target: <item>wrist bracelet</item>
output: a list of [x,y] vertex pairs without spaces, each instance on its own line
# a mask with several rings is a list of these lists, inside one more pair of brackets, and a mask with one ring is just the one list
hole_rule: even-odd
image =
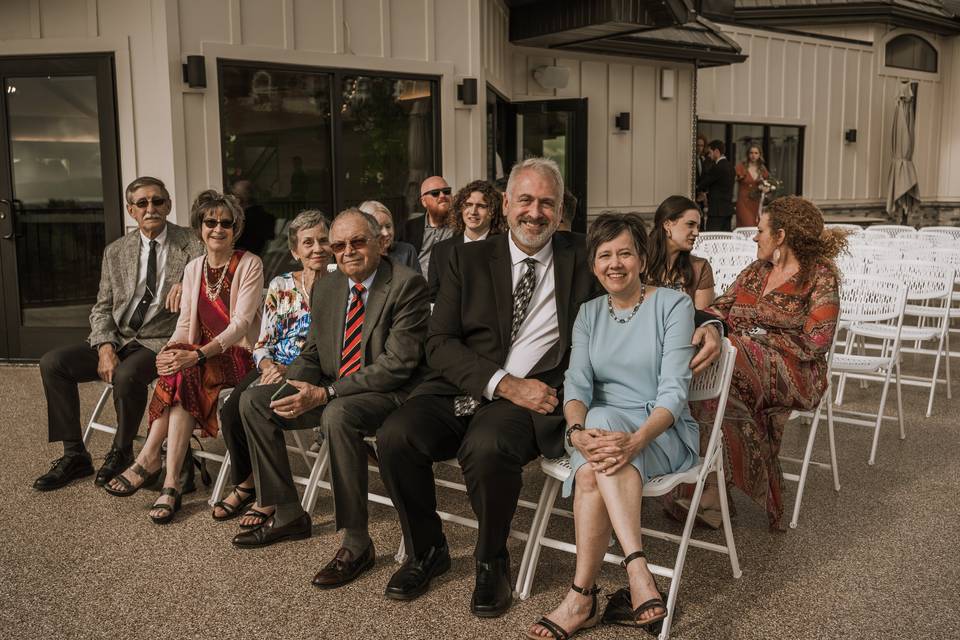
[[576,423],[568,427],[565,433],[565,437],[567,445],[572,448],[574,446],[572,442],[572,436],[573,432],[578,431],[583,431],[584,429],[583,424]]

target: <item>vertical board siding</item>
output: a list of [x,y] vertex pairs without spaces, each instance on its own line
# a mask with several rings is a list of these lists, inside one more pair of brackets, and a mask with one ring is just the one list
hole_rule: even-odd
[[76,37],[81,28],[85,29],[88,21],[87,15],[88,9],[85,2],[78,2],[74,0],[40,0],[41,28],[41,38],[63,38]]
[[500,0],[480,0],[481,20],[481,50],[483,70],[486,81],[502,93],[509,96],[512,92],[512,74],[510,46],[508,38],[509,15],[507,10]]
[[[707,120],[805,126],[804,170],[803,195],[822,202],[874,202],[885,199],[891,152],[892,121],[899,82],[912,80],[882,66],[882,41],[875,45],[831,41],[724,25],[725,32],[737,41],[749,57],[743,64],[698,71],[698,118]],[[943,178],[960,160],[952,160],[951,142],[960,143],[960,131],[954,122],[958,117],[943,105],[960,103],[960,82],[951,76],[958,62],[955,42],[927,34],[928,39],[940,45],[940,79],[927,78],[919,80],[915,162],[919,174],[921,198],[960,197],[960,183]],[[874,41],[873,29],[857,29],[850,31],[864,41]],[[844,131],[857,128],[857,143],[844,143]]]
[[283,22],[284,8],[282,0],[240,0],[240,12],[241,42],[245,45],[284,48]]
[[294,0],[294,31],[296,48],[300,50],[336,53],[336,41],[337,29],[343,29],[334,19],[335,11],[335,0]]

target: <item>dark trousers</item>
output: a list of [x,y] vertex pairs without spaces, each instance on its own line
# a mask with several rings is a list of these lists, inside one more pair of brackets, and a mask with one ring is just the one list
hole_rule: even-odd
[[269,408],[270,398],[281,385],[273,384],[250,388],[242,394],[240,411],[249,446],[259,505],[290,505],[298,503],[298,495],[293,481],[284,435],[285,430],[310,428],[320,425],[329,445],[331,484],[334,501],[336,528],[366,529],[368,520],[367,500],[368,486],[367,451],[363,441],[364,436],[374,434],[385,418],[401,404],[401,394],[368,392],[337,398],[328,404],[314,409],[292,420],[280,417]]
[[[78,383],[100,380],[97,371],[99,360],[98,351],[85,343],[58,348],[46,353],[40,360],[40,369],[48,411],[48,434],[50,442],[60,441],[79,442],[82,438]],[[118,421],[113,447],[129,450],[138,431],[147,404],[149,383],[157,377],[155,352],[134,340],[118,350],[117,355],[120,361],[113,374],[113,399]]]
[[731,231],[731,215],[714,215],[708,213],[706,225],[706,231]]
[[455,417],[452,397],[426,395],[411,398],[388,418],[377,434],[381,476],[398,512],[407,549],[419,556],[442,540],[442,523],[437,513],[433,463],[456,457],[460,463],[472,508],[480,523],[475,554],[477,560],[488,561],[497,557],[504,551],[522,486],[523,465],[539,456],[530,412],[505,400],[499,400],[483,405],[473,417]]
[[255,368],[236,385],[220,411],[221,433],[230,454],[231,470],[231,476],[234,484],[240,484],[249,477],[252,472],[252,467],[249,447],[240,414],[240,400],[242,392],[260,377],[260,372]]

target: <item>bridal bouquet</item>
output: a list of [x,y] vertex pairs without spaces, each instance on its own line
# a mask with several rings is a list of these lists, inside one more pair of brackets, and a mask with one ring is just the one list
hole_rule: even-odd
[[781,189],[783,185],[782,181],[772,176],[759,180],[751,190],[749,195],[753,199],[759,200],[762,198],[764,202],[769,202],[777,197],[776,192]]

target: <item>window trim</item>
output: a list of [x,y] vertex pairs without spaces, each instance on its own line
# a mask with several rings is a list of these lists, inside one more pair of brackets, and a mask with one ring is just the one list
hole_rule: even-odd
[[730,121],[702,119],[697,118],[698,132],[700,124],[724,125],[724,143],[727,156],[735,166],[740,159],[730,157],[732,147],[734,126],[757,126],[763,128],[763,138],[761,146],[764,158],[770,158],[770,127],[794,127],[799,131],[796,181],[797,189],[797,195],[803,195],[804,156],[805,152],[805,133],[806,125],[798,124],[753,122],[747,121]]
[[[224,67],[243,67],[274,71],[299,72],[330,75],[331,85],[331,107],[330,130],[331,141],[330,156],[332,182],[331,187],[331,197],[334,211],[328,212],[332,217],[347,207],[342,200],[343,189],[339,169],[341,164],[338,153],[342,143],[342,120],[339,113],[342,103],[342,94],[339,90],[344,77],[361,75],[401,80],[420,80],[432,82],[434,90],[431,96],[434,115],[434,167],[436,176],[443,173],[442,142],[442,106],[440,94],[443,86],[442,75],[360,68],[320,66],[219,57],[216,59],[217,83],[218,138],[221,175],[224,190],[228,188],[227,179],[226,150],[224,144],[224,84],[222,80]],[[396,220],[398,225],[404,221]]]

